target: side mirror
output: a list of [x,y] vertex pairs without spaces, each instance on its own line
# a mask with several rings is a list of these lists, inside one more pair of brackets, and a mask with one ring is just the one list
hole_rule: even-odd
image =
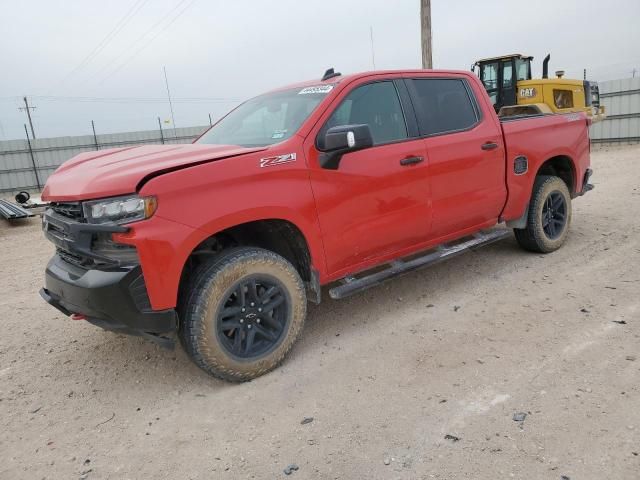
[[357,125],[343,125],[330,128],[325,134],[323,145],[322,152],[319,158],[321,167],[328,169],[337,169],[342,155],[354,151],[359,150],[373,146],[373,139],[369,125],[363,124]]

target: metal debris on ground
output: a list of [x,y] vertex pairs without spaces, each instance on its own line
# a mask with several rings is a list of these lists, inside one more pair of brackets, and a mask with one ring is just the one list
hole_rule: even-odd
[[314,421],[314,417],[305,417],[301,422],[302,425],[308,424]]
[[6,200],[0,199],[0,213],[5,219],[10,220],[25,218],[34,216],[33,214],[25,209]]
[[514,421],[519,422],[523,422],[525,419],[527,415],[527,413],[521,412],[517,412],[519,413],[514,413],[513,418]]
[[298,465],[294,464],[291,464],[287,466],[283,471],[285,474],[286,475],[290,475],[295,471],[299,470],[299,469]]
[[461,440],[461,438],[450,434],[446,434],[444,437],[445,440],[449,440],[453,442],[453,443],[457,442]]

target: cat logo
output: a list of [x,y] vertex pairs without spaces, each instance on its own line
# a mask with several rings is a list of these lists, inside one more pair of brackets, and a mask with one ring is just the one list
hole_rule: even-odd
[[525,98],[531,98],[536,96],[537,92],[535,88],[531,87],[527,88],[520,88],[519,92],[519,96]]

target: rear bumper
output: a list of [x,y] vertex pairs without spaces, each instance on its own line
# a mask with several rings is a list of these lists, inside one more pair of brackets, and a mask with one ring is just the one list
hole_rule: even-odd
[[130,334],[147,336],[164,334],[174,332],[178,327],[177,315],[174,309],[155,311],[151,308],[142,271],[139,266],[106,270],[84,269],[66,262],[57,254],[50,260],[45,273],[45,287],[41,289],[40,294],[48,303],[66,315],[79,314],[86,316],[88,321],[105,329]]

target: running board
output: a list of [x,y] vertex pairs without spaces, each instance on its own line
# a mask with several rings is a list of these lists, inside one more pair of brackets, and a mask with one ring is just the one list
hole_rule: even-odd
[[488,231],[475,233],[471,238],[465,237],[456,243],[446,243],[426,252],[418,257],[405,257],[409,260],[394,260],[386,264],[386,268],[370,274],[358,277],[354,276],[348,276],[340,280],[341,284],[329,290],[329,294],[332,299],[341,299],[380,284],[389,279],[429,265],[435,264],[446,259],[454,257],[470,249],[492,243],[511,235],[511,230],[503,229],[496,229]]

